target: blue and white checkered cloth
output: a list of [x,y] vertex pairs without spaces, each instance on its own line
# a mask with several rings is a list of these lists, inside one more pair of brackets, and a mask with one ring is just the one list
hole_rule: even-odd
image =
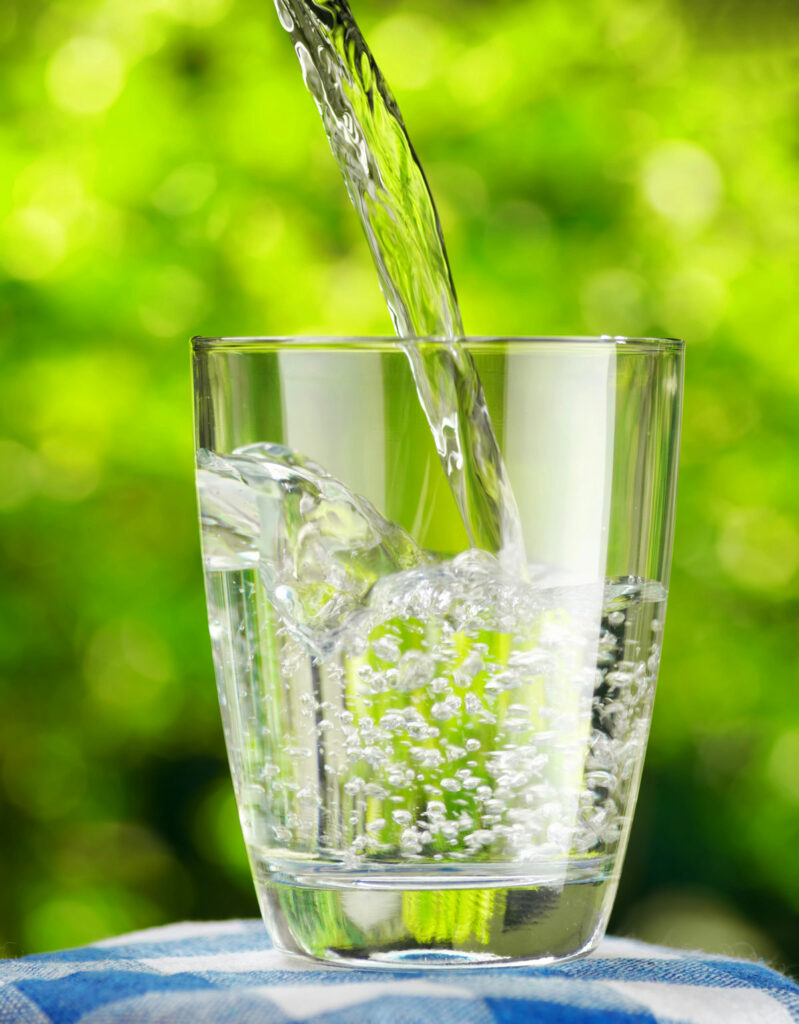
[[668,949],[620,939],[606,939],[592,956],[559,967],[459,969],[430,972],[373,971],[327,967],[290,958],[272,949],[260,921],[178,924],[123,936],[74,950],[0,961],[0,1024],[310,1024],[585,1024],[795,1024],[799,1019],[799,986],[763,964]]

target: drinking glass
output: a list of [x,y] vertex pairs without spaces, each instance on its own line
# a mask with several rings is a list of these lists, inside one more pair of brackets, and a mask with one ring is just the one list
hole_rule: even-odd
[[[680,341],[602,337],[418,339],[374,338],[195,339],[193,345],[198,486],[209,621],[220,704],[238,810],[265,924],[277,948],[339,964],[410,968],[558,962],[587,953],[603,936],[619,877],[644,758],[661,648],[672,542],[684,349]],[[456,381],[458,395],[478,384],[513,497],[521,539],[514,564],[505,553],[473,548],[430,426],[452,431],[469,409],[444,410],[437,425],[420,402],[413,367],[455,352],[470,381]],[[460,452],[476,464],[485,452]]]

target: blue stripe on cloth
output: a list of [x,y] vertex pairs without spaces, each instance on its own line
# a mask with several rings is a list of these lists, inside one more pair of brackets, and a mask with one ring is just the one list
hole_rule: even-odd
[[[363,971],[338,967],[326,973],[311,970],[307,972],[287,971],[250,971],[243,973],[206,969],[193,972],[198,976],[204,977],[216,988],[234,989],[239,987],[262,986],[280,987],[301,985],[322,985],[330,987],[361,983],[373,983],[376,979],[375,971]],[[418,979],[420,975],[416,972],[385,972],[381,971],[379,977],[394,980]],[[443,978],[430,980],[446,980]]]
[[120,942],[106,943],[96,946],[87,946],[40,954],[35,954],[24,957],[25,962],[71,962],[100,960],[152,958],[166,956],[192,956],[200,954],[243,952],[262,950],[269,951],[272,947],[261,923],[257,922],[246,922],[247,927],[235,932],[225,931],[218,935],[200,935],[152,941]]
[[773,991],[769,993],[771,997],[787,1009],[795,1021],[799,1022],[799,986],[794,986],[792,991],[785,989],[778,991]]
[[163,975],[155,973],[133,972],[121,972],[105,970],[79,972],[60,979],[48,980],[27,979],[16,983],[15,987],[47,1014],[54,1024],[73,1024],[93,1009],[136,996],[158,991],[165,993],[211,988],[212,984],[204,978],[190,974]]
[[560,976],[539,977],[531,972],[527,976],[487,978],[476,989],[491,1006],[508,1008],[509,1013],[515,1008],[516,1016],[498,1017],[498,1020],[519,1020],[520,1008],[533,1005],[543,1013],[545,1021],[600,1021],[605,1020],[627,1024],[634,1021],[638,1024],[653,1024],[656,1020],[653,1014],[632,997],[595,981],[589,981],[576,984]]
[[[148,994],[99,1009],[93,1014],[81,1018],[80,1024],[298,1024],[298,1019],[285,1011],[266,997],[253,994],[237,993],[232,999],[230,994],[208,990],[204,991],[175,993],[167,1002],[158,994]],[[300,1024],[308,1024],[305,1019]]]
[[[338,1010],[325,1012],[303,1019],[301,1024],[430,1024],[432,1020],[437,1024],[496,1024],[497,1019],[483,1002],[453,997],[433,1001],[425,996],[391,996],[345,1007]],[[529,1005],[521,1006],[522,1014],[506,1020],[508,1024],[549,1024],[549,1018],[540,1016],[531,1018]]]
[[[176,940],[169,942],[161,942],[126,944],[99,947],[98,951],[110,959],[115,958],[135,959],[163,957],[185,957],[218,953],[247,952],[262,950],[266,952],[272,948],[262,935],[258,937],[248,934],[241,935],[227,935],[222,939],[211,942],[203,938]],[[59,955],[66,959],[76,951],[72,950]]]
[[560,973],[574,978],[631,981],[654,981],[665,984],[684,984],[706,987],[750,987],[762,990],[781,989],[785,987],[787,979],[764,964],[738,960],[712,959],[701,953],[674,960],[615,958],[611,959],[593,958],[562,965]]
[[643,1009],[626,1009],[590,1008],[565,1004],[554,1005],[550,1004],[537,1013],[535,1017],[531,1016],[529,1002],[517,999],[489,999],[485,1001],[492,1011],[495,1024],[531,1024],[540,1021],[550,1024],[659,1024],[654,1015]]
[[115,951],[94,947],[83,947],[74,949],[43,954],[36,954],[25,957],[25,961],[30,964],[41,963],[80,962],[91,962],[114,959],[116,955]]

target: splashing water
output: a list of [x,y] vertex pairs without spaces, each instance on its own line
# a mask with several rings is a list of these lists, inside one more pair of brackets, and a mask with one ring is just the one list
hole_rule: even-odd
[[198,451],[198,485],[205,557],[217,570],[236,571],[244,564],[258,569],[267,597],[292,635],[314,655],[323,656],[333,648],[345,621],[361,608],[372,589],[382,577],[424,564],[430,560],[402,527],[386,520],[365,498],[353,492],[311,460],[280,445],[257,442],[223,457],[206,450]]
[[275,0],[279,20],[292,39],[306,85],[318,107],[332,150],[365,233],[397,334],[402,338],[439,338],[450,343],[407,342],[405,346],[420,400],[472,546],[498,554],[505,569],[524,575],[526,563],[518,511],[491,422],[479,376],[470,354],[457,342],[463,328],[437,211],[423,171],[406,130],[399,108],[357,25],[346,0]]
[[542,567],[530,567],[531,582],[504,572],[495,557],[483,551],[465,551],[448,561],[434,561],[402,530],[321,466],[281,445],[254,443],[223,457],[203,450],[198,455],[198,489],[212,637],[228,738],[249,842],[281,861],[300,850],[351,869],[365,868],[371,854],[402,862],[480,862],[484,859],[535,864],[588,853],[613,857],[644,749],[654,691],[665,588],[640,579],[578,581]]

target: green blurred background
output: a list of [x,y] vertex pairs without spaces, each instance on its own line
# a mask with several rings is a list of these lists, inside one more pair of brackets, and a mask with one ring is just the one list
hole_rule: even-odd
[[[0,632],[0,949],[8,956],[51,949],[179,919],[257,914],[227,775],[205,620],[193,487],[188,337],[194,333],[391,332],[374,272],[289,44],[267,0],[2,0],[0,10]],[[799,963],[799,472],[799,172],[799,10],[795,5],[643,0],[494,0],[490,3],[357,0],[355,12],[398,97],[437,197],[469,332],[670,334],[687,338],[687,388],[674,572],[659,693],[642,794],[612,929],[652,940],[765,956],[790,969]]]

